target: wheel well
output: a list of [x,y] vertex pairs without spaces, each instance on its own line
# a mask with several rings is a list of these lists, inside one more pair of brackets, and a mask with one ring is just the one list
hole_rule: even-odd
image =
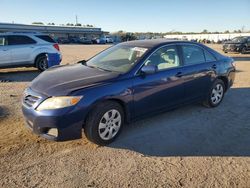
[[216,79],[219,79],[223,81],[225,86],[225,90],[227,91],[228,87],[228,78],[223,76],[220,76]]
[[[89,110],[86,116],[87,118],[88,116],[91,112],[98,104],[109,101],[115,102],[119,104],[122,108],[124,113],[124,117],[125,123],[128,123],[130,120],[130,115],[129,110],[128,110],[126,105],[122,100],[118,99],[108,99],[104,100],[97,102],[93,105],[92,106]],[[86,123],[85,121],[84,124]],[[86,121],[86,118],[85,119]]]
[[40,54],[36,56],[34,63],[34,67],[37,67],[37,59],[42,56],[46,55],[48,53],[40,53]]
[[112,101],[116,102],[121,105],[122,108],[124,112],[124,118],[125,122],[128,122],[129,120],[129,110],[128,110],[126,105],[122,100],[116,99],[110,99],[107,101]]

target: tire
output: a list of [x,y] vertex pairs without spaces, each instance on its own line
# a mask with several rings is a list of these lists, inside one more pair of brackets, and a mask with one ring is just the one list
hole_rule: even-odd
[[45,55],[41,55],[37,57],[36,60],[35,64],[38,69],[38,70],[42,71],[46,71],[44,70],[48,69],[48,65],[47,56]]
[[245,54],[247,52],[247,48],[245,47],[244,46],[241,50],[241,54]]
[[219,79],[217,79],[213,84],[209,91],[207,98],[203,103],[203,105],[210,108],[215,107],[217,107],[222,101],[224,96],[225,90],[225,85],[223,81]]
[[[91,111],[87,118],[84,128],[84,132],[88,140],[98,145],[103,146],[107,145],[113,142],[118,136],[121,132],[124,122],[124,113],[123,108],[117,103],[112,101],[108,101],[99,104]],[[115,118],[112,118],[112,114],[113,116]]]

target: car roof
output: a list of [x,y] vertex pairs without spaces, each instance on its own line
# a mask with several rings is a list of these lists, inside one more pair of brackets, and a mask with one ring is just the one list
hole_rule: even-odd
[[122,45],[135,46],[149,48],[153,48],[155,47],[164,45],[174,43],[174,44],[179,43],[197,44],[199,44],[199,43],[187,41],[185,40],[177,40],[161,39],[152,39],[148,40],[137,40],[125,42],[122,43]]
[[13,35],[23,35],[27,36],[32,35],[46,35],[46,34],[39,32],[7,32],[3,33],[0,33],[0,36]]

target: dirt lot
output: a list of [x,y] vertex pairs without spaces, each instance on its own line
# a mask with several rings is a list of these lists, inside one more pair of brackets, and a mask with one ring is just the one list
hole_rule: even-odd
[[[29,82],[39,74],[35,69],[31,68],[10,69],[0,70],[0,182],[0,187],[250,187],[250,55],[230,54],[236,61],[238,70],[234,86],[226,95],[224,101],[217,109],[207,109],[197,104],[188,106],[133,123],[127,126],[116,142],[106,147],[98,147],[90,143],[84,138],[80,140],[58,143],[52,142],[38,137],[25,128],[20,107],[22,92]],[[63,64],[72,63],[82,59],[86,59],[108,46],[84,45],[66,45],[61,47],[63,55]],[[219,50],[222,46],[214,45],[212,47]]]

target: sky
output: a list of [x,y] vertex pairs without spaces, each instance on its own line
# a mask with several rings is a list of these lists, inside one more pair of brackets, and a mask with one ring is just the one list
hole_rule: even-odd
[[0,9],[0,22],[9,22],[29,24],[33,22],[37,22],[61,24],[75,23],[77,14],[79,24],[90,24],[102,28],[102,30],[112,32],[121,30],[129,32],[167,32],[171,31],[194,32],[199,32],[205,29],[209,31],[222,31],[229,30],[231,31],[241,29],[250,30],[250,0],[107,0],[103,1],[99,0],[1,0]]

